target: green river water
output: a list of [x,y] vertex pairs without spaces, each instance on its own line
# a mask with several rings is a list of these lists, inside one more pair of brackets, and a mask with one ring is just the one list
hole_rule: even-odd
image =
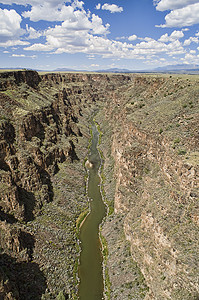
[[92,136],[93,134],[92,142],[90,150],[89,160],[92,164],[92,166],[89,170],[88,187],[88,195],[90,203],[90,213],[87,217],[82,226],[80,233],[81,249],[79,273],[80,280],[79,291],[79,300],[99,300],[103,299],[104,284],[103,280],[102,261],[101,246],[99,238],[99,226],[106,213],[106,208],[104,203],[102,197],[100,190],[100,178],[98,173],[101,163],[101,158],[99,153],[97,149],[99,134],[95,124],[92,124]]

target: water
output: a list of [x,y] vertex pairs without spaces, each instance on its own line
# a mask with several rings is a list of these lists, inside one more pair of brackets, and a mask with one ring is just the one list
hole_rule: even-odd
[[80,234],[81,246],[82,249],[80,257],[80,263],[79,274],[80,278],[79,295],[79,300],[99,300],[103,299],[104,286],[103,282],[102,261],[101,246],[99,238],[99,225],[106,213],[104,202],[103,203],[100,188],[100,178],[98,172],[101,163],[101,159],[99,153],[97,149],[99,134],[95,124],[92,124],[92,131],[93,135],[91,148],[90,151],[89,161],[92,163],[92,167],[89,168],[88,191],[88,196],[90,200],[90,207],[91,211],[83,224],[81,228]]

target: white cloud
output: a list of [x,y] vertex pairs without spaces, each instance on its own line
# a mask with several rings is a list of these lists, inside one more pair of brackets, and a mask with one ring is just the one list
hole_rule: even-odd
[[169,37],[168,33],[165,34],[160,37],[158,41],[168,43],[166,42],[171,42],[179,39],[183,37],[184,37],[184,35],[183,31],[176,31],[176,30],[172,32],[170,36]]
[[198,0],[154,0],[154,4],[156,5],[156,9],[160,11],[171,10],[178,9],[186,6],[191,4],[198,3]]
[[24,50],[31,51],[46,51],[48,52],[54,49],[55,48],[51,45],[49,44],[45,44],[37,43],[39,44],[34,44],[28,47],[24,48]]
[[170,41],[170,38],[167,32],[166,34],[162,35],[159,39],[160,42],[164,42],[165,43]]
[[175,39],[173,40],[179,39],[183,37],[184,37],[184,33],[182,31],[178,31],[176,30],[172,32],[170,36],[171,40],[172,40]]
[[98,10],[102,9],[101,8],[101,5],[102,4],[98,3],[95,8]]
[[91,64],[91,67],[99,67],[99,64]]
[[27,39],[36,39],[43,35],[44,34],[40,31],[36,31],[34,28],[30,27],[26,24],[26,31],[28,35]]
[[[4,4],[10,5],[14,4],[25,5],[23,6],[29,5],[33,6],[37,5],[41,5],[41,1],[39,0],[1,0],[1,3]],[[47,0],[49,1],[45,1],[42,3],[46,2],[49,3],[49,4],[51,7],[55,7],[61,4],[64,4],[66,2],[71,2],[71,0],[59,1],[61,0]]]
[[146,38],[140,38],[138,39],[143,40],[147,42],[149,42],[155,40],[149,37],[144,37]]
[[105,3],[106,4],[102,5],[101,9],[104,10],[111,11],[109,12],[114,13],[119,12],[119,13],[123,11],[123,7],[119,7],[119,6],[115,4],[111,4]]
[[162,25],[156,26],[159,27],[163,27],[161,28],[168,27],[178,27],[191,26],[199,23],[199,4],[197,0],[197,3],[193,4],[174,10],[173,10],[168,14],[166,15],[165,19],[166,23]]
[[129,42],[130,41],[133,41],[137,39],[138,38],[137,35],[132,35],[128,37]]
[[168,37],[168,41],[166,43],[163,41],[157,41],[151,38],[147,37],[143,39],[143,41],[134,45],[130,43],[122,42],[114,40],[110,40],[104,37],[100,36],[93,35],[91,31],[86,30],[76,31],[70,31],[64,21],[62,25],[58,25],[54,28],[49,29],[45,31],[46,37],[46,44],[34,44],[31,46],[24,48],[24,50],[41,51],[46,51],[57,54],[64,53],[84,53],[89,55],[88,58],[93,59],[95,55],[100,55],[104,58],[113,58],[142,59],[146,59],[146,57],[150,57],[162,55],[172,56],[173,55],[177,55],[185,53],[185,51],[182,45],[178,39],[183,35],[175,31]]
[[199,64],[199,57],[198,55],[190,54],[192,53],[187,53],[184,58],[181,59],[182,62],[186,64]]
[[83,8],[84,2],[82,1],[77,0],[73,0],[72,6],[74,9],[77,8],[81,10],[83,10]]
[[199,43],[199,38],[197,37],[190,37],[190,38],[185,40],[184,42],[184,46],[188,46],[192,43]]
[[0,47],[4,47],[19,46],[25,46],[30,44],[31,43],[19,40],[9,40],[5,42],[1,42],[0,40]]
[[[73,53],[82,52],[87,53],[87,47],[89,47],[89,40],[92,35],[106,35],[109,31],[109,24],[103,25],[102,19],[98,15],[88,13],[84,10],[79,8],[82,8],[83,2],[76,1],[75,4],[79,4],[78,8],[77,10],[70,6],[70,10],[68,10],[70,16],[66,18],[64,22],[60,25],[56,25],[55,27],[49,28],[41,33],[36,32],[33,28],[28,28],[28,31],[30,34],[29,38],[34,38],[37,34],[41,34],[46,37],[46,44],[37,43],[25,48],[25,50],[40,51],[55,51],[55,53]],[[46,13],[46,17],[49,18],[51,14]],[[60,10],[61,14],[63,11],[63,6]],[[36,15],[34,16],[40,19],[40,16]],[[56,18],[56,15],[53,16]],[[33,18],[33,14],[31,17]],[[55,12],[52,13],[55,14]]]
[[30,20],[36,22],[41,20],[50,21],[63,21],[67,19],[73,19],[74,13],[74,9],[72,6],[68,5],[69,6],[61,5],[63,6],[58,6],[52,9],[51,3],[43,2],[43,4],[41,4],[33,6],[32,7],[30,11],[26,11],[22,14],[24,18],[30,18]]
[[11,38],[15,38],[17,36],[21,36],[19,35],[23,33],[23,31],[20,26],[20,24],[22,20],[20,15],[14,10],[0,9],[0,35],[1,41],[3,41]]
[[[32,21],[36,22],[40,20],[51,21],[64,21],[61,26],[71,32],[72,36],[74,33],[74,31],[80,31],[84,30],[87,31],[91,30],[93,34],[106,34],[110,32],[108,30],[110,26],[109,24],[103,25],[102,19],[98,16],[94,14],[90,15],[90,11],[86,12],[83,8],[83,2],[75,0],[72,4],[67,6],[63,5],[59,8],[52,9],[50,5],[45,2],[41,5],[32,7],[31,11],[24,12],[22,17],[28,18]],[[34,31],[32,28],[30,34],[31,37],[39,33]],[[61,27],[55,26],[56,30]]]
[[38,56],[35,56],[37,55],[27,56],[23,54],[12,54],[12,57],[23,58],[30,58],[34,59]]
[[18,54],[20,55],[16,54],[12,54],[12,57],[25,57],[25,55],[23,54]]
[[102,22],[102,19],[98,16],[94,14],[92,14],[92,19],[91,24],[92,30],[94,34],[106,34],[110,32],[108,30],[110,26],[108,23],[104,26]]
[[9,10],[5,9],[0,9],[0,46],[2,47],[6,47],[18,45],[26,45],[30,43],[26,42],[20,40],[20,36],[24,34],[25,32],[26,31],[21,28],[21,23],[22,19],[20,15],[14,10],[13,9]]

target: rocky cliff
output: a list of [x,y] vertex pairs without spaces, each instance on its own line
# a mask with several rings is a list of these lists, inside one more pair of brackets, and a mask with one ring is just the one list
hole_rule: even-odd
[[59,293],[73,299],[77,299],[77,268],[79,251],[76,230],[76,222],[81,212],[88,208],[88,204],[85,195],[85,172],[83,163],[87,153],[90,116],[97,111],[96,118],[103,132],[101,147],[105,159],[102,177],[109,207],[109,215],[102,226],[102,233],[106,240],[108,252],[106,265],[107,299],[197,299],[199,290],[198,283],[198,223],[198,109],[199,81],[197,77],[186,77],[149,75],[63,74],[47,74],[41,75],[33,71],[0,73],[0,190],[0,248],[0,298],[5,299],[56,299]]
[[[132,257],[137,263],[143,274],[149,289],[146,299],[197,299],[199,290],[198,281],[198,217],[198,176],[199,172],[198,161],[199,156],[198,147],[198,99],[199,91],[197,78],[180,78],[169,76],[158,77],[154,76],[136,76],[131,84],[121,89],[113,97],[114,101],[108,103],[105,109],[106,117],[112,127],[111,153],[115,162],[114,170],[115,184],[114,207],[115,214],[123,216],[123,226],[125,237],[130,243]],[[112,273],[121,271],[109,264],[110,276],[113,286],[112,296],[118,300],[125,291]],[[109,225],[104,225],[103,231],[111,246],[113,237],[109,235],[110,222],[118,231],[115,220],[110,218]],[[117,258],[110,253],[110,259],[115,262]],[[135,279],[125,281],[133,286]],[[119,243],[118,236],[115,242]]]

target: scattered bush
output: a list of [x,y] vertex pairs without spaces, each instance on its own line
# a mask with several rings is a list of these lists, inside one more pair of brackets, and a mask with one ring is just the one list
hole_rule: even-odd
[[185,155],[186,154],[186,150],[182,150],[182,149],[178,151],[178,155]]
[[66,300],[65,296],[64,295],[63,291],[60,291],[57,297],[57,300]]
[[174,141],[174,144],[176,144],[180,142],[180,138],[176,138]]

